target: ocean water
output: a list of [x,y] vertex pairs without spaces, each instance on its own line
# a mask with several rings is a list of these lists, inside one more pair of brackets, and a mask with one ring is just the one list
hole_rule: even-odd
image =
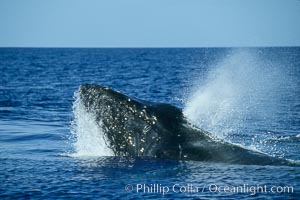
[[[0,49],[0,199],[53,199],[76,198],[101,199],[140,199],[151,198],[232,199],[242,198],[261,199],[300,199],[300,48],[232,48],[142,49],[106,49],[4,48]],[[85,113],[76,102],[76,92],[80,85],[85,83],[92,83],[109,86],[129,96],[151,101],[168,103],[179,107],[190,122],[210,133],[213,138],[224,140],[254,151],[258,151],[271,156],[288,160],[295,165],[274,166],[257,164],[253,165],[229,164],[218,162],[184,161],[155,159],[140,159],[115,157],[101,138],[101,131],[90,116]]]

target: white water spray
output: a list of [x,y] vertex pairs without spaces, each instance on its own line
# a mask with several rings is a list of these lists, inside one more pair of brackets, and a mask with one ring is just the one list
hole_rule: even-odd
[[105,137],[101,128],[99,125],[102,122],[96,122],[96,118],[93,113],[90,113],[86,111],[78,93],[76,92],[74,96],[75,100],[73,104],[73,109],[74,119],[71,126],[71,130],[73,141],[74,152],[71,156],[79,157],[88,156],[112,156],[113,154],[112,149],[108,148],[105,142]]
[[[214,137],[225,139],[233,142],[234,136],[239,136],[246,133],[253,136],[252,141],[255,145],[248,143],[248,146],[252,145],[254,149],[260,144],[256,141],[256,137],[257,130],[265,128],[266,124],[272,126],[277,109],[277,103],[280,99],[280,87],[285,79],[277,66],[273,63],[266,60],[262,60],[257,53],[245,49],[234,51],[229,55],[220,63],[209,71],[205,81],[201,80],[201,85],[195,83],[195,86],[185,106],[184,111],[185,116],[193,123],[199,127],[212,133]],[[241,143],[244,145],[243,140]]]

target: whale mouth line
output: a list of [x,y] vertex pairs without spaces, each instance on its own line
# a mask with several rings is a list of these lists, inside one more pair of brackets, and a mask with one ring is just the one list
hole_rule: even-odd
[[[220,139],[216,140],[207,132],[191,124],[184,116],[182,110],[172,105],[163,103],[156,103],[133,98],[112,89],[110,87],[93,84],[82,84],[75,94],[75,104],[72,106],[75,114],[79,108],[86,113],[90,117],[86,121],[80,124],[92,123],[95,128],[93,129],[94,139],[90,140],[86,140],[87,136],[81,133],[80,137],[75,138],[76,142],[81,139],[86,139],[85,147],[92,149],[94,145],[98,147],[96,151],[110,151],[109,155],[136,158],[156,158],[182,160],[188,160],[229,163],[236,164],[275,165],[284,165],[299,166],[298,162],[270,156],[261,152],[252,150],[245,148],[241,145],[230,143]],[[79,129],[79,116],[75,117],[75,127]],[[75,130],[75,133],[80,130]],[[80,152],[76,152],[80,155]]]

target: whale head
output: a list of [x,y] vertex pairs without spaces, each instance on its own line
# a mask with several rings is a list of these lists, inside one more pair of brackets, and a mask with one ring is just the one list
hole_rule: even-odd
[[87,112],[93,113],[96,119],[97,124],[100,126],[104,133],[108,147],[112,149],[115,155],[121,156],[144,157],[178,157],[180,154],[180,145],[183,141],[182,133],[180,133],[181,128],[179,126],[184,119],[181,110],[173,106],[166,104],[160,104],[144,101],[129,97],[108,87],[91,84],[85,84],[80,86],[79,90],[80,98]]

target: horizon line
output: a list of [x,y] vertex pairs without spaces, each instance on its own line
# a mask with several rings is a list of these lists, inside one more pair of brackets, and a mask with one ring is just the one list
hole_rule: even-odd
[[0,46],[0,48],[47,48],[66,48],[64,49],[72,48],[76,48],[81,49],[79,48],[86,49],[88,48],[93,49],[91,48],[98,49],[117,49],[115,48],[122,49],[164,49],[181,48],[185,49],[194,48],[295,48],[300,47],[300,44],[299,46],[295,45],[285,45],[287,46],[275,45],[267,45],[265,46],[152,46],[154,47],[148,46],[101,46],[75,46]]

